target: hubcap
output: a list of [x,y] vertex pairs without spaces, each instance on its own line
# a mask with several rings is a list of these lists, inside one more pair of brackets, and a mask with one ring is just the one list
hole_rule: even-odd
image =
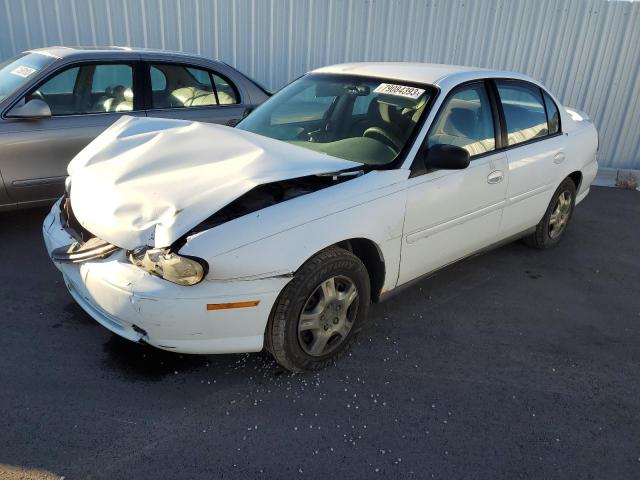
[[298,323],[298,340],[303,351],[312,356],[321,356],[332,352],[341,344],[348,335],[352,327],[357,314],[357,310],[359,301],[357,288],[352,280],[344,276],[336,276],[323,281],[312,293],[307,299],[300,315]]
[[557,238],[565,229],[569,219],[571,210],[571,194],[567,189],[566,191],[561,192],[557,199],[554,209],[549,219],[549,237],[553,239]]

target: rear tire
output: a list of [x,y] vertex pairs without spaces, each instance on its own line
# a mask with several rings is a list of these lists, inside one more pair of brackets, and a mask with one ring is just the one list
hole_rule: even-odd
[[532,248],[541,249],[551,248],[557,245],[561,240],[565,233],[574,210],[576,194],[576,187],[572,179],[566,178],[556,190],[542,219],[538,224],[534,233],[524,238],[525,243]]
[[300,372],[321,369],[331,364],[349,349],[367,317],[370,301],[370,280],[366,268],[360,259],[348,251],[337,247],[330,247],[314,256],[302,266],[281,293],[274,307],[265,332],[265,345],[280,365],[293,372]]

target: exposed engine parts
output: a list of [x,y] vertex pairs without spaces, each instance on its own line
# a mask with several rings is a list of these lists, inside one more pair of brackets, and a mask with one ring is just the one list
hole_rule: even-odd
[[340,174],[324,175],[314,175],[265,184],[257,186],[224,207],[189,232],[191,234],[209,229],[248,214],[282,202],[338,184],[355,177],[361,172],[345,172]]

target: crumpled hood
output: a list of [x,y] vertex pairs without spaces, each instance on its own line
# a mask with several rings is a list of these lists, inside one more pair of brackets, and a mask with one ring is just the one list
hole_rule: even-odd
[[310,175],[333,172],[359,166],[359,163],[344,160],[230,127],[188,121],[124,116],[94,140],[72,160],[68,168],[71,179],[71,202],[74,213],[81,225],[96,236],[122,248],[132,249],[141,245],[160,247],[168,246],[192,228],[229,203],[257,185]]

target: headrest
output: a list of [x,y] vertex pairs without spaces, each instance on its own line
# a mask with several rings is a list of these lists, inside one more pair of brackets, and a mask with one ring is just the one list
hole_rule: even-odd
[[197,89],[194,87],[183,87],[176,89],[171,92],[171,96],[184,105],[189,101],[193,99],[196,95]]
[[371,100],[368,110],[368,116],[371,118],[377,118],[381,120],[385,123],[394,123],[402,120],[401,111],[396,107],[385,102],[383,102],[378,99]]
[[476,117],[473,111],[465,108],[453,108],[449,113],[444,128],[444,133],[457,136],[461,136],[469,138],[475,138],[476,134]]
[[107,88],[106,94],[109,96],[120,100],[124,98],[125,87],[121,85],[114,85],[116,86],[111,86]]
[[125,101],[129,102],[133,101],[134,96],[133,91],[131,88],[126,88],[125,90],[124,88],[123,96]]

